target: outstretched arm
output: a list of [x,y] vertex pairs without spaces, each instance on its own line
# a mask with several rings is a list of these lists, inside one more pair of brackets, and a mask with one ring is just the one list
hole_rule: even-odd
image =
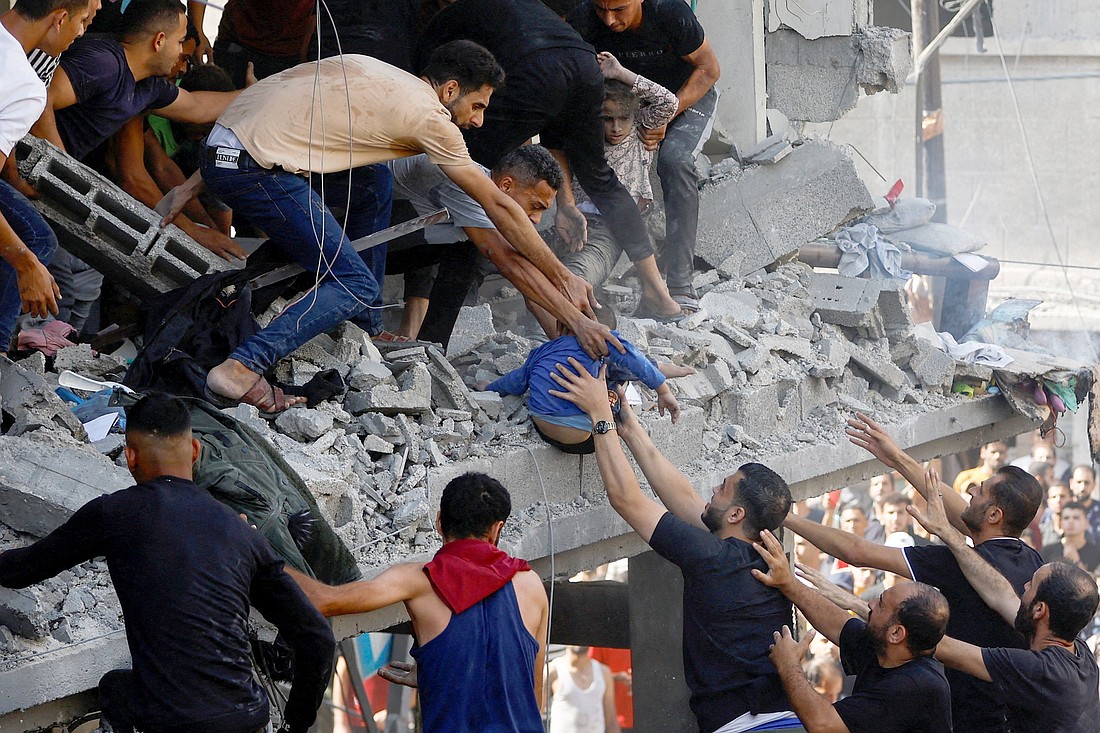
[[992,679],[987,667],[980,647],[945,636],[936,647],[934,658],[946,666],[965,673],[990,683]]
[[869,619],[869,604],[829,580],[816,569],[804,564],[795,562],[796,575],[810,583],[813,587],[827,599],[839,607],[852,612],[865,621]]
[[581,312],[594,318],[594,309],[601,307],[596,300],[591,285],[568,270],[553,254],[534,228],[521,207],[495,185],[482,169],[472,163],[467,165],[441,165],[440,169],[468,195],[476,201],[507,241],[521,254],[533,263]]
[[373,579],[336,586],[331,586],[308,576],[288,566],[283,569],[297,583],[313,605],[326,617],[372,611],[396,603],[410,600],[421,593],[425,587],[430,588],[421,564],[408,563],[391,567]]
[[827,527],[797,515],[789,514],[782,525],[805,538],[822,551],[847,563],[863,567],[871,567],[895,573],[907,578],[912,578],[901,548],[888,547],[871,542],[862,537],[831,527]]
[[925,514],[911,506],[906,509],[929,532],[940,537],[953,553],[967,580],[988,606],[999,614],[1009,625],[1013,625],[1020,606],[1020,600],[1007,579],[967,545],[965,537],[947,521],[943,499],[944,494],[955,493],[947,486],[945,491],[940,491],[941,483],[935,469],[929,469],[924,480],[928,505]]
[[528,299],[546,310],[576,336],[580,344],[591,357],[598,358],[608,352],[608,343],[620,352],[625,348],[606,326],[588,317],[574,306],[534,263],[513,248],[496,229],[467,227],[463,230],[480,252],[496,266],[501,273]]
[[[620,443],[618,435],[613,430],[605,434],[593,434],[598,465],[611,505],[648,544],[665,510],[661,505],[644,495]],[[594,423],[602,420],[613,423],[614,418],[608,400],[606,380],[606,365],[601,366],[599,377],[592,377],[576,359],[569,358],[572,370],[562,365],[557,365],[561,375],[551,373],[551,377],[562,387],[561,391],[550,390],[550,394],[572,402],[585,412]]]
[[761,535],[762,542],[752,544],[768,565],[770,571],[766,574],[755,568],[751,569],[752,576],[762,583],[783,593],[803,614],[814,628],[835,644],[839,645],[841,632],[851,615],[814,590],[804,585],[796,579],[783,552],[782,545],[770,531],[765,530]]
[[618,426],[621,437],[627,445],[649,483],[667,509],[678,518],[700,528],[707,529],[700,519],[707,503],[696,492],[692,484],[655,445],[627,402],[622,399]]
[[[847,435],[852,443],[868,451],[887,467],[898,472],[926,499],[928,498],[923,467],[920,463],[900,449],[890,434],[871,418],[861,413],[857,413],[856,418],[848,421]],[[969,531],[961,519],[961,515],[966,506],[966,502],[955,490],[945,491],[941,489],[938,493],[943,493],[947,517],[960,532],[969,535]],[[949,489],[945,483],[941,485]]]

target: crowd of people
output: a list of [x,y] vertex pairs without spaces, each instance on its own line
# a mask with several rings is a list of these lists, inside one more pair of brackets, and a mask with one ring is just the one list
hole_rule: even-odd
[[[314,277],[312,285],[269,324],[241,341],[205,378],[207,400],[279,412],[301,402],[265,378],[275,363],[318,334],[350,320],[381,341],[420,338],[444,344],[485,259],[518,288],[551,339],[519,370],[486,387],[529,397],[541,437],[565,451],[595,453],[609,502],[641,538],[683,572],[683,656],[692,709],[702,733],[761,730],[1094,732],[1100,716],[1100,676],[1086,637],[1096,631],[1100,506],[1093,466],[1068,467],[1045,442],[1011,466],[1005,443],[982,446],[980,464],[948,484],[910,456],[870,417],[853,416],[846,434],[891,472],[813,501],[795,502],[778,466],[742,464],[704,499],[653,442],[620,390],[634,378],[657,390],[661,409],[679,415],[664,373],[594,316],[603,309],[592,294],[624,252],[641,281],[640,314],[667,321],[699,308],[691,283],[699,206],[694,160],[712,129],[719,63],[689,5],[681,0],[414,0],[309,2],[230,0],[214,47],[201,30],[205,4],[172,0],[18,0],[0,19],[0,258],[0,346],[12,345],[20,315],[81,328],[118,293],[104,276],[57,249],[57,238],[30,200],[37,192],[18,176],[13,147],[29,131],[104,173],[146,205],[157,204],[201,245],[227,260],[247,259],[231,232],[253,231]],[[294,657],[292,687],[281,717],[283,731],[303,732],[312,725],[331,672],[334,638],[323,618],[404,603],[414,627],[416,667],[386,669],[388,679],[418,686],[425,731],[543,731],[543,710],[578,710],[612,731],[612,673],[575,647],[548,669],[553,701],[542,699],[549,606],[540,576],[497,546],[512,507],[507,489],[486,474],[464,474],[443,490],[436,526],[444,545],[429,563],[398,564],[372,579],[334,586],[287,568],[258,532],[192,482],[201,445],[193,439],[187,405],[176,397],[151,393],[128,410],[125,456],[136,486],[92,501],[39,543],[0,554],[0,584],[23,588],[93,557],[105,556],[124,612],[133,668],[110,672],[99,685],[105,730],[254,732],[269,720],[269,698],[253,677],[248,627],[250,605],[275,624]],[[445,204],[452,220],[414,240],[356,253],[351,241]],[[406,273],[406,314],[398,334],[381,328],[381,283],[392,272]],[[650,164],[661,178],[667,227],[663,245],[656,249],[642,218],[653,202]],[[794,607],[828,644],[792,630]],[[796,534],[794,572],[775,533]],[[627,450],[658,497],[642,493]],[[535,227],[552,208],[554,225],[545,238]]]
[[[699,21],[680,0],[641,0],[543,3],[539,0],[405,0],[389,3],[330,2],[230,0],[213,49],[201,28],[206,5],[175,0],[90,0],[86,3],[24,0],[3,17],[11,73],[0,90],[5,125],[0,146],[3,161],[0,342],[4,349],[96,332],[128,297],[123,288],[65,251],[30,202],[38,193],[19,173],[12,149],[28,131],[103,174],[140,202],[156,207],[207,250],[231,262],[251,259],[231,234],[260,235],[271,244],[264,256],[290,261],[315,274],[314,282],[265,328],[237,345],[223,362],[210,368],[204,397],[215,402],[245,402],[274,413],[300,403],[264,378],[275,363],[314,336],[350,320],[379,340],[425,339],[446,346],[460,308],[487,269],[495,268],[518,288],[549,338],[571,332],[594,358],[621,346],[595,318],[595,293],[625,251],[641,284],[637,314],[670,321],[699,309],[692,280],[698,213],[696,157],[712,131],[720,68]],[[351,241],[445,205],[451,222],[359,254]],[[405,273],[405,314],[396,333],[382,329],[382,283],[387,273]],[[654,202],[648,171],[654,163],[662,184],[668,226],[659,252],[642,219]],[[535,228],[550,208],[555,218],[543,237]]]

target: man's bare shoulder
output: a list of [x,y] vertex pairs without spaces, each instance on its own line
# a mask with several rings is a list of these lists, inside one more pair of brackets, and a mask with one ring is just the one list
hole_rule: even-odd
[[544,585],[540,576],[533,570],[519,572],[512,580],[517,592],[522,598],[531,602],[537,602],[545,605],[547,597]]

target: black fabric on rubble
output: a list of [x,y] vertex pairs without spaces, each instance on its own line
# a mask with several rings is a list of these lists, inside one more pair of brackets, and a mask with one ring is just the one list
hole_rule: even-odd
[[127,371],[122,383],[138,391],[159,390],[182,396],[202,397],[208,371],[225,360],[238,345],[259,330],[251,312],[252,294],[248,282],[256,274],[250,268],[242,270],[214,273],[199,277],[187,286],[149,299],[146,304],[143,347]]
[[[147,300],[143,334],[144,346],[127,371],[123,383],[130,388],[141,391],[159,390],[186,397],[204,398],[207,373],[227,358],[239,344],[259,330],[252,313],[266,309],[287,286],[287,281],[254,293],[248,281],[271,266],[269,261],[258,266],[201,276],[186,286]],[[311,407],[344,391],[345,385],[338,372],[330,369],[320,372],[303,386],[281,385],[286,393],[307,398],[307,406]]]

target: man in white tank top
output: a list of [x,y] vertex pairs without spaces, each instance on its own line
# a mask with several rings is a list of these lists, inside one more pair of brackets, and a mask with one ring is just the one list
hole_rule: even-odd
[[565,654],[551,661],[549,665],[549,681],[551,693],[550,722],[549,733],[621,733],[615,706],[612,674],[609,668],[589,658],[587,646],[568,646]]

